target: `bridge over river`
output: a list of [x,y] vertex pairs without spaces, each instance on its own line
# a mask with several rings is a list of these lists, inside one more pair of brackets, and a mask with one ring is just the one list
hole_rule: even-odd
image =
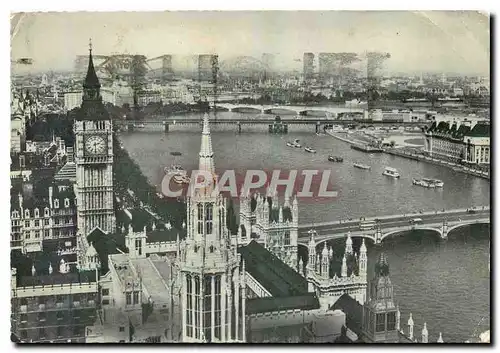
[[[349,231],[352,237],[362,237],[370,239],[376,243],[380,243],[386,238],[399,233],[415,230],[428,230],[436,232],[442,239],[447,238],[449,232],[460,227],[475,224],[490,224],[490,211],[489,207],[485,206],[472,209],[462,209],[416,213],[409,214],[364,218],[355,220],[327,222],[312,224],[305,224],[299,225],[299,245],[307,245],[310,236],[309,233],[312,229],[316,232],[315,239],[317,245],[329,240],[344,238]],[[411,221],[418,219],[417,223]],[[368,225],[373,223],[373,228]]]
[[246,113],[251,112],[265,114],[272,114],[314,116],[321,116],[331,118],[338,118],[339,115],[347,113],[351,113],[362,114],[367,107],[367,104],[361,105],[355,105],[344,107],[317,106],[269,105],[236,104],[224,103],[217,103],[215,107],[218,109],[222,108],[222,109],[233,112],[242,112]]
[[[395,126],[424,127],[427,123],[413,121],[403,122],[368,120],[336,119],[321,117],[311,117],[298,116],[290,118],[281,118],[280,123],[285,125],[306,126],[310,126],[314,128],[317,133],[324,130],[327,125],[376,125]],[[149,130],[169,132],[171,127],[187,125],[201,126],[202,123],[200,118],[180,117],[182,118],[163,118],[163,120],[115,120],[114,124],[119,127],[126,128],[130,131],[144,129]],[[234,126],[240,133],[244,125],[271,125],[277,122],[276,118],[272,117],[252,116],[248,116],[240,119],[230,118],[212,119],[210,125],[221,125]]]

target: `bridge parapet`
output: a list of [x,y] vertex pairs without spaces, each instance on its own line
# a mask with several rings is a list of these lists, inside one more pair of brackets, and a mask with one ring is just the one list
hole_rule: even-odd
[[[480,217],[475,219],[455,220],[449,220],[437,221],[432,223],[422,224],[407,224],[394,227],[378,228],[366,231],[358,230],[351,230],[351,237],[361,237],[372,240],[375,244],[380,244],[383,240],[396,234],[418,230],[428,230],[437,233],[441,239],[446,239],[451,231],[464,226],[468,226],[476,224],[490,224],[490,217]],[[318,233],[316,240],[316,244],[318,245],[331,240],[342,239],[346,237],[347,232],[343,231],[344,232],[322,234]],[[299,245],[307,246],[308,238],[304,236],[301,236],[298,241]]]

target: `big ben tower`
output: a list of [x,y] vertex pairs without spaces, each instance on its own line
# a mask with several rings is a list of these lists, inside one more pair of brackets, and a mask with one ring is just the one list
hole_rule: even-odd
[[94,68],[92,56],[92,47],[90,42],[89,49],[89,61],[87,73],[83,85],[83,94],[81,108],[77,115],[74,126],[75,138],[76,185],[77,209],[78,264],[81,269],[86,269],[86,253],[89,246],[86,238],[93,230],[97,228],[104,233],[108,234],[115,231],[115,219],[113,203],[113,137],[112,122],[102,102],[100,91],[100,84]]
[[226,225],[226,201],[218,192],[214,192],[217,181],[215,171],[208,115],[204,114],[203,127],[199,160],[199,170],[211,176],[210,185],[200,189],[196,189],[187,201],[187,236],[181,245],[180,266],[182,281],[182,342],[244,342],[246,338],[245,331],[246,295],[245,290],[245,276],[244,265],[240,270],[240,256],[237,252],[237,244],[231,244],[231,238]]

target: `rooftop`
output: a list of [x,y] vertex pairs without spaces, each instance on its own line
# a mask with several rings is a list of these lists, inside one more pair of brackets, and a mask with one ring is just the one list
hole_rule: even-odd
[[[144,227],[146,227],[147,243],[172,241],[176,241],[178,234],[180,239],[184,239],[187,233],[186,229],[169,228],[168,225],[158,224],[158,221],[150,213],[143,209],[136,208],[128,210],[132,216],[132,220],[124,213],[116,218],[122,220],[122,226],[124,226],[127,232],[129,224],[132,224],[132,230],[135,232],[140,232],[144,231]],[[153,231],[153,222],[155,224],[155,228]]]
[[272,297],[287,297],[307,294],[307,283],[306,279],[279,259],[260,244],[253,240],[247,245],[237,250],[245,261],[246,271],[271,293]]
[[269,312],[283,311],[296,309],[305,310],[310,310],[317,309],[320,307],[318,299],[314,293],[305,293],[307,294],[285,297],[266,297],[250,299],[247,301],[246,308],[247,314],[253,314]]
[[54,271],[56,270],[55,268],[53,273],[49,275],[23,276],[19,280],[18,287],[25,287],[43,285],[61,284],[80,283],[87,283],[96,281],[96,271],[86,271],[73,273],[71,272],[63,274]]
[[346,317],[346,326],[352,331],[359,337],[361,337],[362,331],[363,306],[348,294],[343,294],[330,308],[330,310],[335,310],[339,309],[343,311]]
[[55,176],[55,180],[65,180],[76,181],[76,164],[73,162],[68,162],[57,172]]

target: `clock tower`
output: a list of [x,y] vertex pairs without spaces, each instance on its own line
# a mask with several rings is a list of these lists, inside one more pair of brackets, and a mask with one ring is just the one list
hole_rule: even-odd
[[92,56],[92,48],[90,43],[88,70],[83,85],[83,95],[81,108],[77,114],[74,125],[75,141],[76,182],[77,214],[78,262],[80,269],[86,269],[88,263],[86,254],[89,248],[87,237],[96,227],[103,233],[108,234],[115,231],[115,218],[113,202],[113,136],[112,121],[103,104],[100,92],[100,84],[94,68]]

